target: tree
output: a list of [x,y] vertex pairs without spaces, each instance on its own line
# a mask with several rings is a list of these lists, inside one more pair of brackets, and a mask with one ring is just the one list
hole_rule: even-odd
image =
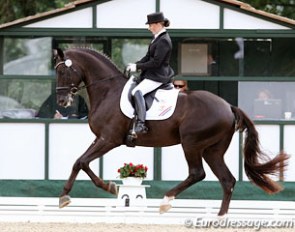
[[39,13],[44,12],[62,7],[66,4],[75,0],[55,0],[51,1],[45,0],[25,0],[27,1],[19,0],[0,0],[0,7],[1,5],[0,12],[0,24],[1,24],[15,20],[21,18]]
[[241,1],[249,4],[255,8],[258,9],[268,12],[287,17],[293,19],[295,19],[295,0],[241,0]]
[[[8,22],[21,18],[39,13],[44,12],[62,7],[66,4],[76,0],[51,0],[53,1],[43,0],[0,0],[0,16],[1,14],[0,20],[0,24]],[[295,0],[239,0],[251,5],[257,9],[283,16],[293,19],[295,19]]]

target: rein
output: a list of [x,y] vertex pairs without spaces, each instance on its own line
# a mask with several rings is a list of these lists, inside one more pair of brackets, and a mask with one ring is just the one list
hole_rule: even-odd
[[72,94],[76,94],[77,92],[81,90],[89,87],[90,86],[97,84],[101,81],[111,80],[112,79],[120,75],[115,75],[113,76],[107,77],[103,79],[95,81],[87,85],[80,86],[80,87],[75,86],[69,87],[71,86],[65,87],[56,87],[56,91],[65,90],[71,89],[70,90],[70,91]]

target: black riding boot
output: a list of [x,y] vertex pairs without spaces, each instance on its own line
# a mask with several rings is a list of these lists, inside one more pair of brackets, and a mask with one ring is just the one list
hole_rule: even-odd
[[140,90],[136,91],[133,97],[135,105],[136,115],[137,113],[137,119],[135,127],[135,132],[138,133],[146,133],[148,129],[145,125],[146,111],[145,102],[142,94]]

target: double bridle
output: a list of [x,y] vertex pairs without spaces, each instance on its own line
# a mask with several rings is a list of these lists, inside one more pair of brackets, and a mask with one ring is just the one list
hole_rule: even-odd
[[[68,92],[74,95],[80,90],[86,87],[80,86],[82,87],[76,86],[76,85],[72,83],[70,86],[66,87],[56,87],[56,92],[68,90],[70,91]],[[56,71],[58,67],[63,64],[67,67],[65,68],[69,68],[71,69],[75,72],[77,71],[71,67],[72,65],[72,61],[70,59],[66,59],[66,60],[58,62],[55,66],[55,69]]]
[[[76,85],[72,83],[70,86],[66,87],[56,87],[56,92],[68,90],[70,91],[68,92],[74,95],[79,91],[83,89],[88,88],[89,86],[97,84],[98,82],[112,79],[120,75],[121,74],[116,74],[118,75],[112,75],[108,77],[95,81],[87,85],[80,86],[76,86]],[[64,60],[66,61],[61,61],[56,64],[54,68],[55,68],[56,71],[58,67],[63,64],[68,68],[72,69],[74,72],[78,72],[72,67],[72,61],[69,59]],[[81,77],[81,82],[83,81]]]

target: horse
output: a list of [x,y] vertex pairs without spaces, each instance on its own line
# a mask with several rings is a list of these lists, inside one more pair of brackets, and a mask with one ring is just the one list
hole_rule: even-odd
[[[218,215],[223,217],[228,211],[230,202],[236,181],[224,161],[224,155],[231,142],[233,135],[236,131],[245,132],[245,141],[243,151],[245,172],[251,182],[261,188],[267,193],[276,193],[282,190],[282,186],[277,182],[271,179],[269,175],[278,174],[279,170],[286,167],[289,156],[282,151],[272,159],[260,149],[259,136],[254,124],[242,109],[230,104],[220,97],[206,91],[199,90],[179,93],[174,113],[167,120],[148,120],[146,124],[148,128],[148,133],[138,135],[134,145],[150,147],[162,147],[181,144],[183,149],[188,166],[188,177],[173,188],[166,192],[160,205],[160,213],[166,212],[172,207],[170,203],[177,195],[196,183],[204,179],[206,175],[203,166],[202,159],[204,159],[220,182],[223,190],[223,197]],[[85,87],[89,96],[90,110],[88,117],[89,126],[96,138],[86,151],[78,158],[74,164],[69,178],[65,184],[59,198],[59,207],[62,208],[70,204],[71,199],[69,195],[80,169],[87,173],[94,185],[112,194],[117,194],[117,185],[111,181],[107,183],[93,172],[89,166],[90,162],[101,157],[110,150],[121,145],[126,145],[126,140],[133,120],[121,113],[119,104],[122,91],[128,79],[125,73],[119,69],[113,61],[103,53],[88,48],[74,48],[63,51],[59,49],[54,49],[54,60],[56,76],[56,85],[57,101],[59,105],[66,106],[71,103],[72,96]]]

